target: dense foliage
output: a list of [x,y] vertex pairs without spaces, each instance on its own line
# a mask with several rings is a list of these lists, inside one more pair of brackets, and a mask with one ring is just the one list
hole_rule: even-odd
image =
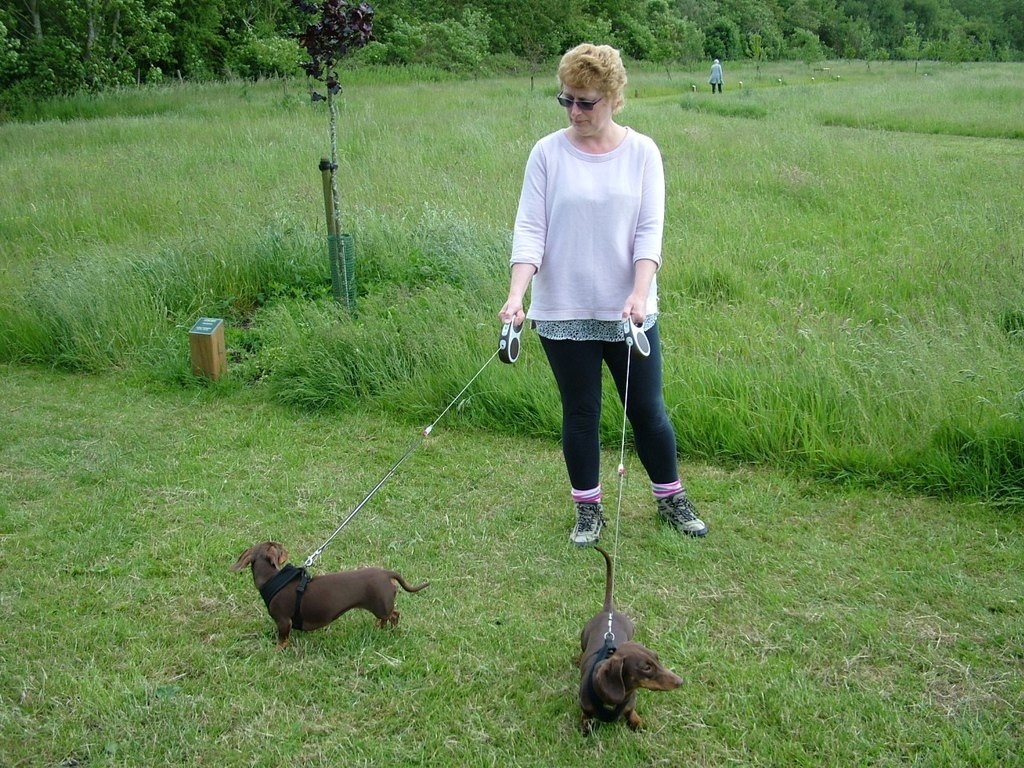
[[[1017,60],[1024,56],[1024,6],[1017,0],[647,0],[630,3],[619,0],[443,0],[427,4],[410,0],[376,3],[375,39],[354,57],[354,63],[415,64],[475,74],[488,64],[496,67],[539,62],[582,40],[606,41],[621,47],[630,57],[669,65],[704,58],[813,61],[826,58],[969,60]],[[140,83],[158,83],[167,78],[205,80],[231,76],[255,77],[298,74],[303,58],[295,37],[303,28],[302,11],[288,0],[91,0],[1,0],[0,15],[0,113],[27,99]]]

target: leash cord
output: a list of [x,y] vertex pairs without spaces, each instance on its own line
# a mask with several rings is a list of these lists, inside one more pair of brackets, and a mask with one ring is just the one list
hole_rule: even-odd
[[[623,395],[623,411],[618,472],[619,477],[614,539],[612,554],[613,562],[617,559],[619,540],[619,533],[626,472],[625,465],[625,448],[627,424],[627,411],[632,351],[632,346],[627,341],[627,360],[625,385]],[[608,634],[611,635],[612,615],[609,613],[609,627]],[[614,579],[612,585],[612,593],[614,596]]]
[[449,404],[435,420],[435,421],[426,428],[423,433],[424,436],[429,435],[433,428],[440,420],[455,404],[469,388],[473,383],[483,372],[499,353],[500,349],[495,351],[492,355],[483,365]]
[[462,396],[499,353],[496,350],[492,355],[483,365],[434,421],[424,429],[418,438],[412,442],[403,455],[350,513],[320,547],[315,550],[305,561],[304,568],[310,568],[322,554],[326,548],[342,530],[369,501],[384,484],[396,473],[399,468],[414,452],[448,411],[460,400]]

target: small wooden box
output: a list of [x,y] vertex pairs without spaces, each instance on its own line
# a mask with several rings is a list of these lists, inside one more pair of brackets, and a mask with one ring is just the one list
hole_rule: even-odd
[[194,374],[204,376],[213,380],[217,380],[227,373],[226,353],[223,321],[219,318],[203,318],[198,319],[190,331],[189,339],[191,352],[192,370]]

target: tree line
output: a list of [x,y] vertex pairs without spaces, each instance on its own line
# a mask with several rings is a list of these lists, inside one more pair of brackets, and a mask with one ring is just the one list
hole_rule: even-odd
[[[610,42],[632,58],[670,66],[715,58],[726,60],[925,59],[950,62],[1024,59],[1024,3],[1017,0],[587,0],[382,0],[374,4],[374,40],[351,56],[351,64],[415,65],[471,74],[536,66],[581,41]],[[197,81],[235,77],[289,76],[301,72],[303,53],[295,41],[304,17],[293,0],[0,0],[0,109],[11,109],[23,100],[174,79]]]

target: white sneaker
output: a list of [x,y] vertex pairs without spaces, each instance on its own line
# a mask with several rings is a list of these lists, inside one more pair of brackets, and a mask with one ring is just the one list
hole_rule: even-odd
[[591,546],[597,543],[604,523],[603,508],[600,503],[591,503],[575,502],[577,519],[569,540],[577,546],[582,547]]
[[672,496],[658,499],[657,504],[659,517],[680,532],[691,536],[702,537],[707,534],[708,529],[704,522],[697,517],[695,509],[684,493],[680,492]]

